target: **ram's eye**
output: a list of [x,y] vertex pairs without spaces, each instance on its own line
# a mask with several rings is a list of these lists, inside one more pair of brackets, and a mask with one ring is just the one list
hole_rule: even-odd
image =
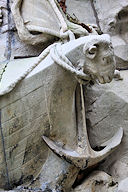
[[97,50],[97,48],[94,44],[93,46],[89,48],[88,53],[91,55],[95,54]]
[[91,55],[95,54],[95,52],[88,51],[90,52],[87,52]]

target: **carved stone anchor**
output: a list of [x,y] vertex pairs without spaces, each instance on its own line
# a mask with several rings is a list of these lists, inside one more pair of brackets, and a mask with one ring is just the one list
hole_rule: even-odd
[[81,168],[79,169],[84,169],[92,166],[95,165],[100,162],[108,156],[112,152],[113,152],[121,142],[122,137],[123,135],[123,131],[121,127],[118,132],[108,141],[107,140],[108,145],[102,150],[99,152],[94,151],[91,147],[88,140],[88,138],[86,135],[87,143],[89,144],[84,147],[83,148],[79,146],[80,144],[80,142],[78,142],[78,146],[75,150],[75,151],[71,149],[65,149],[57,144],[57,143],[44,136],[43,137],[44,140],[51,149],[57,154],[65,159],[69,162],[75,165],[75,166]]
[[53,141],[47,137],[45,136],[43,136],[43,138],[46,143],[55,153],[69,162],[73,164],[77,167],[81,169],[84,169],[92,166],[95,165],[100,162],[104,159],[111,153],[116,149],[121,142],[123,134],[123,130],[121,127],[118,131],[112,138],[102,145],[103,148],[104,146],[104,149],[98,152],[94,151],[91,147],[88,138],[86,124],[84,101],[83,93],[83,89],[81,84],[80,83],[81,97],[81,102],[82,106],[80,106],[81,108],[81,114],[78,116],[82,116],[82,121],[83,127],[78,127],[78,141],[77,146],[75,149],[75,150],[68,148],[64,148],[61,144],[61,147],[57,142]]
[[[112,138],[101,146],[105,148],[104,149],[98,152],[93,150],[90,145],[87,133],[86,121],[85,110],[85,104],[84,100],[83,87],[81,83],[77,91],[76,98],[77,122],[77,142],[76,146],[72,147],[68,147],[65,143],[62,142],[61,145],[57,142],[43,135],[43,139],[46,143],[56,154],[65,159],[69,162],[73,164],[81,169],[84,169],[92,166],[95,165],[100,162],[104,159],[112,152],[116,149],[121,142],[123,134],[123,130],[121,127],[118,131]],[[102,49],[104,45],[103,40],[100,46],[100,42],[96,43],[94,41],[93,44],[90,43],[83,48],[83,53],[84,51],[86,63],[85,64],[82,60],[80,65],[82,66],[84,74],[89,73],[90,73],[92,78],[98,79],[100,83],[106,83],[110,82],[112,78],[111,75],[109,78],[110,73],[114,73],[112,65],[113,65],[114,59],[113,61],[113,56],[110,45],[109,46],[109,51],[107,50],[100,55],[99,53],[100,47],[102,44]],[[99,68],[96,64],[98,61],[102,63],[100,67]],[[105,42],[105,47],[107,44],[107,42]],[[108,74],[107,72],[108,69]],[[103,75],[98,75],[101,74]]]

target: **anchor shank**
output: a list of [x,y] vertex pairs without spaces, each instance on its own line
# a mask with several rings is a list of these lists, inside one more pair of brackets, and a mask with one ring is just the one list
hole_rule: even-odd
[[87,147],[90,146],[89,143],[87,133],[86,121],[85,108],[84,96],[83,91],[83,87],[81,83],[80,83],[77,88],[76,91],[76,109],[77,113],[76,114],[77,122],[78,142],[78,146],[84,150],[84,151],[87,150]]

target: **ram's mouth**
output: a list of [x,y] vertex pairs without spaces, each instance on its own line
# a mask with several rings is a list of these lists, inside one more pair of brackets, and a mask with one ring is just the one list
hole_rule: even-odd
[[92,82],[93,80],[94,82],[97,81],[101,84],[103,84],[110,83],[112,80],[114,75],[91,75]]
[[109,76],[105,75],[107,76],[98,76],[97,78],[100,84],[101,82],[101,84],[110,83],[112,81],[113,77]]
[[107,68],[101,71],[97,72],[97,70],[96,69],[92,69],[86,68],[86,70],[84,72],[89,75],[90,75],[92,81],[97,82],[99,82],[101,84],[110,83],[114,77],[114,75],[115,67],[114,67],[112,68],[110,69],[112,70],[108,70]]

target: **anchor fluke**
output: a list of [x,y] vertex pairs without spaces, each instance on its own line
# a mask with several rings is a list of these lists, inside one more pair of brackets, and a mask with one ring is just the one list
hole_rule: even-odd
[[[99,151],[98,152],[93,150],[90,145],[88,141],[88,146],[85,146],[83,149],[79,147],[79,143],[75,150],[70,149],[66,149],[59,145],[57,142],[53,141],[47,137],[45,136],[43,136],[43,139],[49,147],[49,148],[53,150],[56,154],[65,159],[69,162],[75,165],[75,166],[81,168],[79,169],[84,169],[92,166],[97,164],[103,160],[109,155],[118,147],[121,142],[123,135],[123,130],[121,127],[116,134],[108,141],[105,143],[101,145],[106,147],[103,150]],[[107,144],[106,146],[104,145]]]

